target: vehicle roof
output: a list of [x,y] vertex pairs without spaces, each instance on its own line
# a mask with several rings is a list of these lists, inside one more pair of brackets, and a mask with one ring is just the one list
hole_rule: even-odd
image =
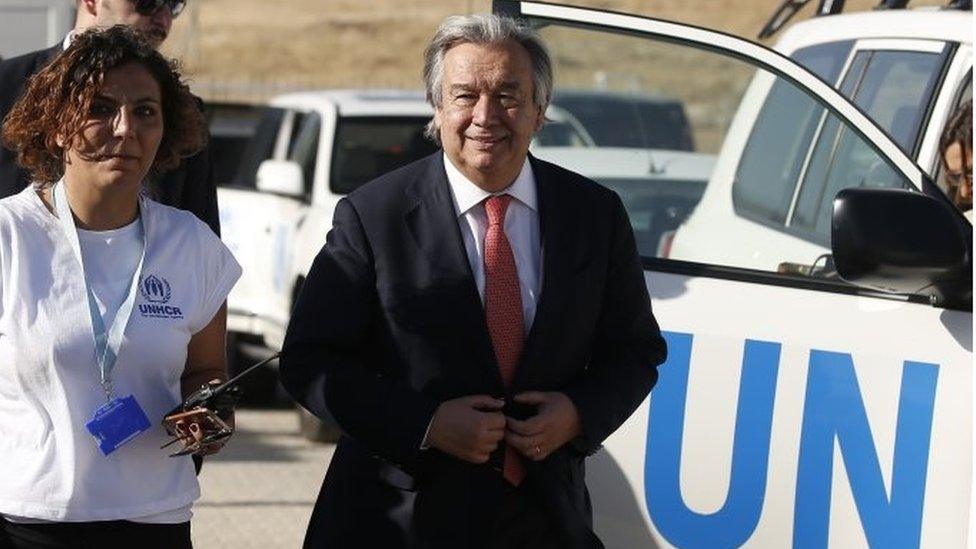
[[640,101],[654,103],[663,103],[676,104],[680,102],[677,99],[657,92],[604,90],[573,88],[558,88],[553,90],[553,102],[558,104],[560,98],[564,99],[611,100],[633,102]]
[[931,39],[972,44],[973,24],[972,12],[934,8],[916,8],[912,9],[860,12],[816,17],[793,25],[782,36],[774,49],[787,54],[807,46],[829,42],[871,38]]
[[530,152],[537,157],[588,177],[602,179],[636,179],[640,180],[659,179],[697,181],[707,181],[714,167],[715,155],[679,151],[648,149],[596,147],[559,147],[537,146],[531,148]]
[[433,110],[427,103],[423,92],[416,90],[378,89],[329,89],[288,93],[274,97],[268,103],[273,106],[306,109],[328,110],[334,107],[344,116],[380,116],[403,115],[432,116]]

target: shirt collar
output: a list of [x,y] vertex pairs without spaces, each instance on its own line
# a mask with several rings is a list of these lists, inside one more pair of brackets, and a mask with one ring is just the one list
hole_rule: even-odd
[[70,46],[74,39],[76,35],[76,30],[70,30],[62,42],[62,50],[67,50]]
[[444,157],[445,169],[454,199],[456,210],[456,215],[460,216],[493,194],[508,194],[532,210],[537,211],[537,192],[534,175],[527,157],[518,175],[510,186],[496,193],[490,193],[482,189],[472,182],[456,168],[445,152]]

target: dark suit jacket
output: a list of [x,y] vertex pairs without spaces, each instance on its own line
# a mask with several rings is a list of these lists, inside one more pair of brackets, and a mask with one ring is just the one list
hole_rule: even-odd
[[[537,184],[543,252],[543,280],[540,300],[511,389],[506,392],[495,361],[482,305],[465,252],[440,151],[368,184],[338,203],[326,244],[315,260],[294,311],[285,342],[280,372],[283,385],[304,407],[321,416],[328,407],[344,431],[313,514],[306,541],[306,547],[474,547],[489,534],[495,501],[479,488],[500,477],[501,451],[486,465],[469,464],[433,449],[419,450],[429,422],[440,402],[465,395],[488,394],[506,398],[526,390],[561,391],[568,395],[579,409],[583,435],[538,464],[531,463],[525,485],[560,527],[562,547],[599,545],[590,528],[591,514],[583,475],[583,456],[592,452],[628,417],[653,386],[667,351],[651,309],[628,217],[617,195],[584,177],[530,157]],[[509,408],[508,415],[525,416],[527,411]]]
[[[208,224],[216,234],[220,234],[215,181],[209,147],[187,159],[176,169],[151,179],[148,183],[149,194],[159,202],[189,211]],[[47,49],[0,61],[0,120],[4,120],[16,102],[22,95],[29,77],[41,70],[62,51],[60,44]],[[29,184],[29,177],[26,171],[16,164],[15,153],[0,145],[0,198],[18,193]]]

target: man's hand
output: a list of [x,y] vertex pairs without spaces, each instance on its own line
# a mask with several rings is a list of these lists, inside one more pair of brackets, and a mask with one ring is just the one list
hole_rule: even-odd
[[506,418],[500,411],[505,402],[486,395],[477,395],[458,398],[441,403],[435,412],[430,425],[427,440],[429,445],[462,460],[478,464],[486,463],[505,435]]
[[537,414],[525,420],[507,418],[506,427],[505,442],[514,448],[527,459],[538,461],[544,459],[550,454],[580,434],[581,425],[578,412],[574,404],[565,394],[558,392],[525,392],[514,397],[515,401],[522,404],[536,405],[538,409]]

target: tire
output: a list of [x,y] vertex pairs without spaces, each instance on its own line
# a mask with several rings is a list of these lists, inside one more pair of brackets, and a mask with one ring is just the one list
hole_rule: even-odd
[[309,412],[299,405],[296,405],[297,414],[299,419],[299,429],[302,437],[312,442],[329,443],[337,442],[342,432],[333,418],[329,415],[326,421],[321,420],[317,417]]

